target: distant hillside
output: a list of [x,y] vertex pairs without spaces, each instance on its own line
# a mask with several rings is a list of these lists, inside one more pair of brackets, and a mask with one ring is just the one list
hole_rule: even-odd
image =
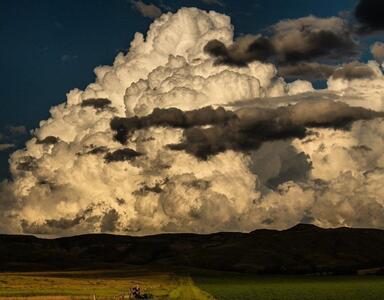
[[267,230],[258,230],[248,233],[218,233],[206,235],[190,234],[165,234],[141,237],[122,236],[103,234],[93,234],[53,239],[41,239],[33,236],[13,235],[0,235],[0,271],[15,270],[44,270],[74,268],[78,269],[99,268],[119,268],[127,264],[156,265],[171,267],[184,267],[203,268],[213,270],[247,272],[266,274],[305,273],[303,274],[329,272],[335,274],[356,273],[357,270],[384,267],[384,230],[339,228],[335,229],[324,229],[311,225],[300,224],[285,231]]

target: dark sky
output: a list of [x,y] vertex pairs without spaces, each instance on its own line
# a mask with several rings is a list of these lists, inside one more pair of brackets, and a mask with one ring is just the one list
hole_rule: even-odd
[[[0,116],[0,132],[3,137],[0,143],[14,143],[21,148],[28,135],[14,137],[9,132],[9,126],[24,126],[29,130],[38,127],[38,122],[49,117],[49,107],[65,101],[67,92],[76,87],[81,89],[94,80],[93,68],[99,65],[111,64],[118,51],[127,49],[135,32],[146,32],[152,20],[144,17],[133,8],[129,0],[2,0],[0,4],[0,83],[0,99],[1,103]],[[220,0],[224,5],[216,3],[208,4],[201,0],[166,0],[160,1],[152,0],[145,3],[153,3],[164,10],[174,11],[183,6],[194,6],[204,9],[212,9],[230,15],[237,34],[256,33],[282,19],[303,17],[311,14],[321,17],[335,16],[347,12],[352,12],[356,4],[357,0],[242,0]],[[0,178],[7,176],[7,159],[12,150],[0,152]],[[366,50],[362,60],[370,58]],[[361,42],[369,45],[370,37]]]

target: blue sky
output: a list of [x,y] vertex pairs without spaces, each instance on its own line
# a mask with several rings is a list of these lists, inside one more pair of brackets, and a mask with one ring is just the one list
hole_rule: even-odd
[[[81,89],[94,80],[93,68],[99,65],[111,64],[118,51],[127,49],[135,32],[146,32],[152,20],[144,17],[126,0],[34,0],[1,0],[0,5],[0,83],[0,134],[8,136],[7,127],[24,125],[28,130],[38,127],[39,121],[49,117],[49,107],[65,101],[67,92],[76,87]],[[207,4],[201,0],[152,0],[144,2],[154,4],[164,10],[174,11],[183,6],[194,6],[204,9],[212,9],[230,15],[238,35],[246,33],[256,33],[282,19],[303,17],[311,14],[321,17],[337,16],[342,12],[352,12],[356,4],[357,0],[259,0],[255,1],[221,0],[223,6],[217,3]],[[10,151],[0,151],[0,178],[7,176],[7,162]],[[9,142],[15,143],[21,148],[28,135],[16,137],[8,137]],[[373,38],[371,37],[361,42],[367,46]],[[367,49],[363,56],[363,60],[369,59],[369,55]]]

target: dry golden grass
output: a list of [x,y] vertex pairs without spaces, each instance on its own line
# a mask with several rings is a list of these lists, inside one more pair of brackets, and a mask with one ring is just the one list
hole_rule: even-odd
[[131,288],[138,285],[143,293],[151,294],[154,299],[199,299],[203,300],[207,299],[211,299],[209,295],[197,288],[189,277],[177,275],[168,271],[159,271],[153,268],[149,269],[132,267],[121,270],[89,271],[53,272],[6,273],[0,273],[0,300],[69,300],[94,300],[94,295],[97,300],[101,300],[122,299],[118,296],[125,295],[127,300]]
[[[75,298],[68,296],[33,296],[29,297],[0,297],[0,300],[72,300]],[[90,297],[89,299],[91,299]]]

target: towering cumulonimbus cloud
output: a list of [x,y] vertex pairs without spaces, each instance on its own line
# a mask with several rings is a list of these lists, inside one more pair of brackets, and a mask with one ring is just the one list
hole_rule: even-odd
[[[75,89],[68,93],[66,102],[51,109],[51,118],[42,122],[24,148],[13,153],[10,163],[13,180],[0,185],[0,231],[58,235],[88,232],[116,232],[134,234],[177,232],[248,231],[258,227],[285,228],[301,221],[324,226],[353,226],[384,227],[384,191],[381,186],[384,175],[384,141],[383,100],[384,78],[377,63],[345,65],[328,79],[328,90],[316,91],[309,82],[300,80],[288,84],[278,76],[275,66],[253,58],[241,67],[236,64],[216,64],[216,58],[207,53],[207,44],[215,40],[220,47],[211,51],[233,51],[233,28],[228,17],[214,12],[206,12],[193,8],[184,8],[175,13],[164,14],[153,22],[146,36],[137,33],[127,54],[118,54],[113,65],[95,68],[96,80],[83,91]],[[304,22],[314,22],[325,30],[339,20],[315,21],[312,17]],[[278,27],[295,27],[301,20]]]

